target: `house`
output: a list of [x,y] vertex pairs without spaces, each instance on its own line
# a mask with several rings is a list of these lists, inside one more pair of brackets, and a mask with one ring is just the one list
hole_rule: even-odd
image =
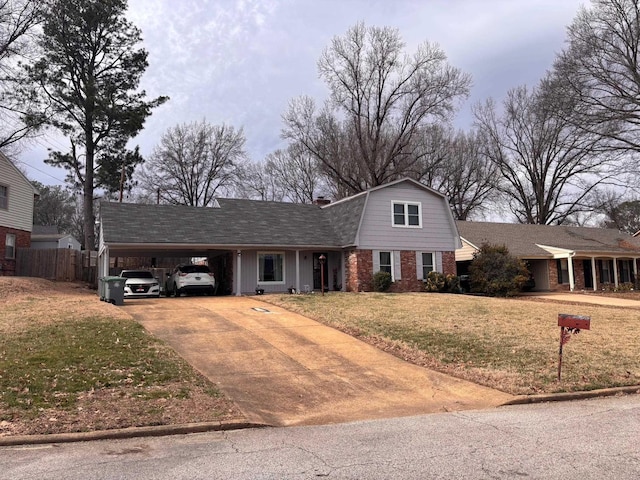
[[329,204],[298,204],[236,199],[218,199],[213,207],[195,207],[171,205],[149,205],[103,202],[100,207],[99,276],[107,274],[111,257],[207,257],[209,265],[224,291],[238,295],[255,292],[258,288],[265,292],[306,291],[325,289],[351,291],[371,291],[373,274],[381,270],[389,272],[394,282],[393,289],[397,291],[420,291],[427,272],[432,270],[455,274],[455,251],[460,245],[458,233],[445,196],[413,180],[402,179]]
[[4,154],[0,153],[0,275],[14,275],[16,268],[16,248],[29,248],[31,240],[31,232],[33,219],[34,201],[37,192],[31,183],[24,175]]
[[640,258],[640,239],[613,229],[579,227],[458,221],[457,226],[462,242],[462,247],[456,251],[456,260],[459,273],[464,273],[473,257],[473,253],[483,244],[505,245],[511,254],[526,261],[535,281],[535,290],[543,291],[599,289],[617,287],[621,284],[636,284],[638,265]]
[[81,249],[81,243],[71,235],[58,233],[58,227],[54,225],[40,226],[42,225],[33,225],[31,235],[31,249],[70,249],[80,251]]

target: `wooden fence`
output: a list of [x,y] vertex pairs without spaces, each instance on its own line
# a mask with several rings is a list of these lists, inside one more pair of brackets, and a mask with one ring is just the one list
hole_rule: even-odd
[[56,281],[84,281],[97,286],[97,275],[96,252],[88,252],[69,249],[38,249],[18,248],[16,252],[16,276],[38,277]]

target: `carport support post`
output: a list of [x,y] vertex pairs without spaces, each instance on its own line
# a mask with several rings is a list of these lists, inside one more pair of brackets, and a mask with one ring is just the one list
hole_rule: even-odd
[[241,263],[242,254],[241,250],[237,250],[236,274],[236,296],[241,296]]
[[296,278],[295,291],[299,293],[300,291],[300,251],[296,249]]

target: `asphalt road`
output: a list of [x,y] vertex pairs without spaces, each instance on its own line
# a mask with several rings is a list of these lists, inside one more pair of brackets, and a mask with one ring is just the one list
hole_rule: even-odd
[[631,395],[569,402],[503,407],[491,410],[458,412],[323,426],[273,428],[154,438],[0,448],[0,479],[67,479],[71,480],[120,479],[305,479],[320,478],[343,479],[609,479],[640,479],[640,395]]

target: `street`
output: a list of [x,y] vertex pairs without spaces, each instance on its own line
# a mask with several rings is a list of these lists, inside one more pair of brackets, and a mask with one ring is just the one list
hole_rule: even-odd
[[83,479],[296,479],[319,478],[346,479],[508,479],[517,478],[540,479],[636,479],[640,477],[640,396],[631,395],[579,401],[503,407],[489,410],[456,412],[324,426],[273,428],[127,440],[9,447],[0,448],[0,479]]

